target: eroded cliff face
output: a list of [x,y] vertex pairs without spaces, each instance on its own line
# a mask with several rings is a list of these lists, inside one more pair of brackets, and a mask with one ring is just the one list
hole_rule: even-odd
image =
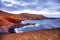
[[23,16],[28,19],[33,20],[39,20],[46,19],[48,18],[42,15],[32,14],[26,13],[22,13],[19,15]]
[[4,12],[0,11],[0,16],[1,16],[5,19],[12,22],[18,22],[24,20],[37,20],[46,19],[48,18],[42,15],[31,14],[27,13],[15,14],[11,14]]
[[13,25],[13,23],[8,21],[1,17],[0,18],[0,28],[6,28],[4,27],[9,28],[9,26]]
[[52,29],[50,30],[41,30],[33,31],[29,32],[19,33],[8,34],[4,34],[0,35],[0,40],[60,40],[60,29]]
[[0,25],[7,25],[5,26],[12,25],[14,23],[19,23],[24,20],[39,20],[46,19],[48,18],[42,15],[30,14],[26,13],[16,14],[11,14],[6,12],[0,11]]

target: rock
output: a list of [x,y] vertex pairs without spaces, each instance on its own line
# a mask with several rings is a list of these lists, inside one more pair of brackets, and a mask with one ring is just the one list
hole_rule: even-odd
[[26,13],[22,13],[19,15],[21,15],[28,19],[33,20],[37,20],[46,19],[48,18],[42,15],[32,14]]
[[49,30],[39,30],[27,32],[22,33],[18,33],[8,34],[1,34],[0,36],[0,40],[60,40],[60,29],[51,29]]
[[9,28],[9,26],[13,25],[13,23],[8,21],[1,17],[0,18],[0,28],[6,28],[4,27]]
[[42,15],[32,14],[27,13],[15,14],[11,14],[6,12],[0,11],[0,16],[1,16],[5,19],[9,21],[18,23],[19,22],[23,20],[39,20],[46,19],[48,18]]

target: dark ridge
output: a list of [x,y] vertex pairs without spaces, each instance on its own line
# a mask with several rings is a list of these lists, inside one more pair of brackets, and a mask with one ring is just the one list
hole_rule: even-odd
[[46,18],[49,19],[60,19],[60,18]]

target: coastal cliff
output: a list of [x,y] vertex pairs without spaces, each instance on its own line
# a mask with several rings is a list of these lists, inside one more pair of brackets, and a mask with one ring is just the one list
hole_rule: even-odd
[[11,14],[6,12],[0,11],[0,26],[3,26],[1,25],[6,26],[10,26],[14,24],[15,23],[19,23],[24,20],[39,20],[46,19],[48,18],[42,15],[32,14],[27,13],[15,14]]
[[5,19],[12,22],[19,22],[23,20],[39,20],[46,19],[48,18],[42,15],[33,14],[31,13],[32,14],[26,13],[15,14],[11,14],[6,12],[0,11],[0,16],[1,16]]

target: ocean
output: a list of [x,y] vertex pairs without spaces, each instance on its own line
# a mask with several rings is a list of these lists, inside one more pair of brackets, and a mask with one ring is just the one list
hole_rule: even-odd
[[18,28],[15,28],[16,33],[28,32],[29,31],[38,30],[51,29],[56,28],[60,28],[60,19],[47,19],[43,20],[25,20],[20,23],[24,24],[31,23],[37,23],[34,25],[30,25]]

